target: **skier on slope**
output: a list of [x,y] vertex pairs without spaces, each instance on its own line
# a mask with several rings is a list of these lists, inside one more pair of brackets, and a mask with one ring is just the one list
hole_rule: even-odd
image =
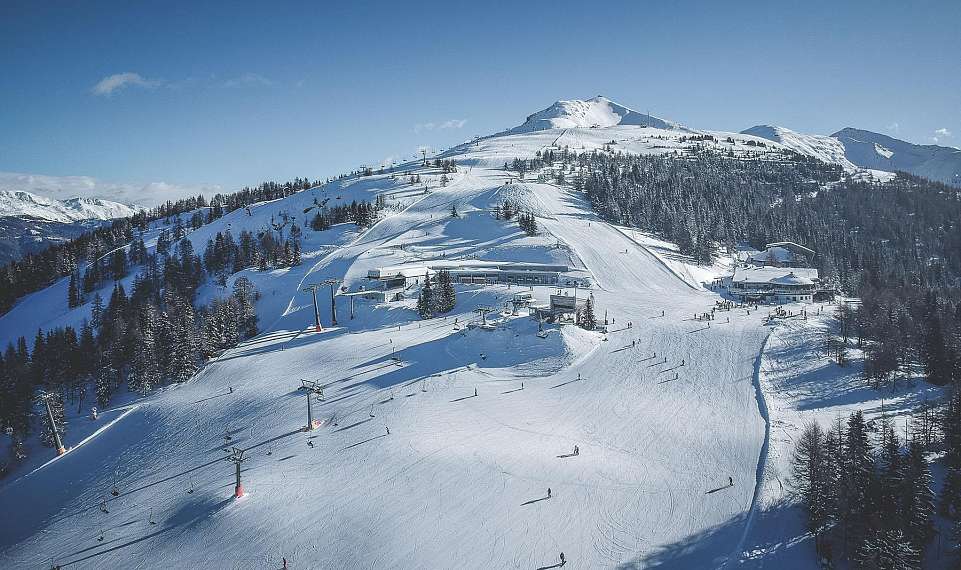
[[729,486],[733,487],[733,478],[729,476]]
[[565,554],[562,552],[560,554],[560,565],[562,566],[566,564]]
[[547,498],[551,498],[552,494],[551,488],[549,487],[548,486],[547,493]]

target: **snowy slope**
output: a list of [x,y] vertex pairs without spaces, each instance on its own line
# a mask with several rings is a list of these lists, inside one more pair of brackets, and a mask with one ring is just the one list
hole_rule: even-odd
[[635,111],[612,101],[602,96],[597,96],[588,100],[560,100],[545,109],[528,116],[524,123],[507,132],[520,133],[552,129],[583,128],[601,128],[622,125],[647,126],[667,130],[681,128],[675,123]]
[[888,178],[881,173],[903,171],[948,184],[961,186],[961,149],[931,145],[917,145],[872,132],[847,127],[829,136],[798,133],[783,127],[764,125],[758,125],[742,131],[742,134],[754,136],[775,142],[799,153],[817,158],[825,162],[841,165],[849,173],[867,174],[880,179]]
[[757,125],[741,132],[776,142],[801,154],[818,158],[824,162],[841,165],[846,171],[851,172],[857,169],[856,165],[847,159],[845,152],[845,147],[840,141],[833,137],[821,135],[811,135],[798,133],[783,127],[764,125]]
[[[697,286],[695,272],[679,270],[681,262],[649,249],[651,241],[601,221],[581,196],[566,187],[515,180],[502,163],[552,147],[605,148],[645,153],[686,152],[690,132],[619,123],[609,127],[555,127],[481,139],[446,152],[460,167],[444,187],[437,169],[407,163],[396,170],[420,175],[422,184],[409,185],[406,176],[353,177],[232,213],[187,235],[199,252],[217,231],[264,230],[285,212],[302,223],[316,203],[386,198],[386,216],[366,231],[344,224],[322,232],[305,231],[302,266],[286,269],[241,272],[257,285],[261,335],[222,355],[183,385],[168,387],[108,415],[114,423],[62,458],[16,479],[0,482],[0,505],[16,516],[0,519],[0,567],[139,568],[279,568],[283,556],[296,568],[538,568],[554,566],[563,551],[572,568],[719,568],[740,558],[766,457],[767,423],[757,364],[767,333],[761,311],[721,313],[711,326],[692,315],[709,311],[720,297]],[[566,290],[566,294],[595,297],[599,319],[609,318],[606,333],[548,324],[546,339],[526,313],[493,312],[494,331],[464,328],[480,306],[502,309],[519,287],[459,284],[454,313],[421,322],[411,299],[386,305],[357,299],[352,320],[347,297],[337,296],[338,326],[323,312],[324,333],[312,332],[313,308],[303,285],[336,278],[353,292],[365,285],[368,269],[433,259],[560,262],[591,274],[592,290]],[[80,323],[91,308],[67,308],[65,281],[27,297],[0,319],[0,343],[42,328]],[[529,237],[513,222],[493,219],[490,210],[508,196],[534,211],[541,234]],[[247,497],[231,499],[233,467],[224,460],[225,429],[235,445],[249,450],[243,473]],[[326,398],[314,406],[323,427],[306,433],[301,378],[322,382]],[[718,133],[717,146],[738,152],[752,136]],[[528,290],[542,303],[558,289],[537,285]],[[203,301],[225,292],[210,282],[198,294]],[[73,428],[79,435],[98,433],[78,417]],[[146,235],[147,248],[155,247],[160,221]],[[775,143],[749,150],[776,154],[785,148]]]
[[0,217],[27,217],[54,222],[67,223],[91,220],[106,220],[132,216],[142,208],[96,198],[75,197],[63,201],[41,196],[25,191],[0,190]]
[[843,145],[846,157],[853,163],[861,167],[889,171],[901,170],[933,180],[961,187],[961,149],[932,145],[917,145],[881,134],[853,128],[845,128],[831,135]]

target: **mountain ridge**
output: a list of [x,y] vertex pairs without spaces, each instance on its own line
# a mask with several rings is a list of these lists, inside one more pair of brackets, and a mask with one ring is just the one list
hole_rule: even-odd
[[51,222],[70,223],[97,220],[101,221],[132,216],[141,211],[142,207],[128,205],[108,200],[78,196],[62,200],[42,196],[23,190],[0,190],[0,217],[24,217]]

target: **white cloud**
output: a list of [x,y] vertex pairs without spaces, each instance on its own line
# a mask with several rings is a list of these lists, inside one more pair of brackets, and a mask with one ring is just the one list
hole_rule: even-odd
[[153,182],[145,184],[105,182],[89,176],[54,176],[8,172],[0,172],[0,190],[24,190],[38,195],[61,200],[78,196],[98,198],[129,204],[133,204],[150,207],[169,201],[200,194],[211,196],[224,190],[220,185],[181,185],[162,182]]
[[947,139],[952,138],[953,135],[951,131],[946,128],[940,128],[934,131],[934,135],[930,137],[931,141],[935,143],[939,142],[943,139]]
[[110,97],[114,92],[129,86],[137,86],[147,88],[153,88],[161,83],[157,80],[149,80],[134,72],[125,72],[108,76],[99,81],[92,89],[93,94],[101,96]]
[[224,86],[232,88],[250,86],[260,86],[269,87],[275,85],[275,82],[257,73],[247,72],[237,77],[229,79],[224,82]]
[[431,122],[414,124],[414,133],[419,133],[423,131],[427,131],[449,129],[461,129],[466,123],[468,119],[451,119],[441,122]]

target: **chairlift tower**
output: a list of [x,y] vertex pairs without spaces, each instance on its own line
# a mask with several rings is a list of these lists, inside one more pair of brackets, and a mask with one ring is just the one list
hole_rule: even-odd
[[315,326],[316,332],[322,332],[323,328],[320,321],[319,314],[319,307],[317,301],[317,290],[329,284],[330,288],[331,325],[337,325],[335,299],[335,285],[341,282],[339,279],[327,279],[321,282],[308,284],[304,287],[303,292],[311,292],[314,305]]
[[232,452],[226,459],[235,464],[236,469],[235,498],[243,497],[245,493],[243,487],[241,480],[241,464],[249,458],[244,456],[246,450],[235,447],[232,447]]
[[312,396],[315,395],[321,399],[324,397],[322,385],[317,382],[308,380],[302,380],[302,385],[300,389],[306,393],[307,399],[307,425],[304,431],[311,431],[319,427],[319,422],[313,419],[312,406]]
[[319,315],[319,311],[316,292],[322,285],[318,284],[312,284],[307,286],[302,290],[305,292],[310,292],[312,295],[314,311],[315,321],[315,332],[322,332],[323,328],[320,322]]
[[494,311],[494,308],[487,306],[481,306],[474,310],[475,313],[479,313],[482,318],[482,325],[487,326],[486,318],[486,314]]
[[51,433],[53,434],[58,456],[67,453],[60,437],[60,431],[56,425],[51,405],[51,401],[56,395],[50,392],[41,392],[38,396],[38,401],[43,401],[45,405],[50,426]]

